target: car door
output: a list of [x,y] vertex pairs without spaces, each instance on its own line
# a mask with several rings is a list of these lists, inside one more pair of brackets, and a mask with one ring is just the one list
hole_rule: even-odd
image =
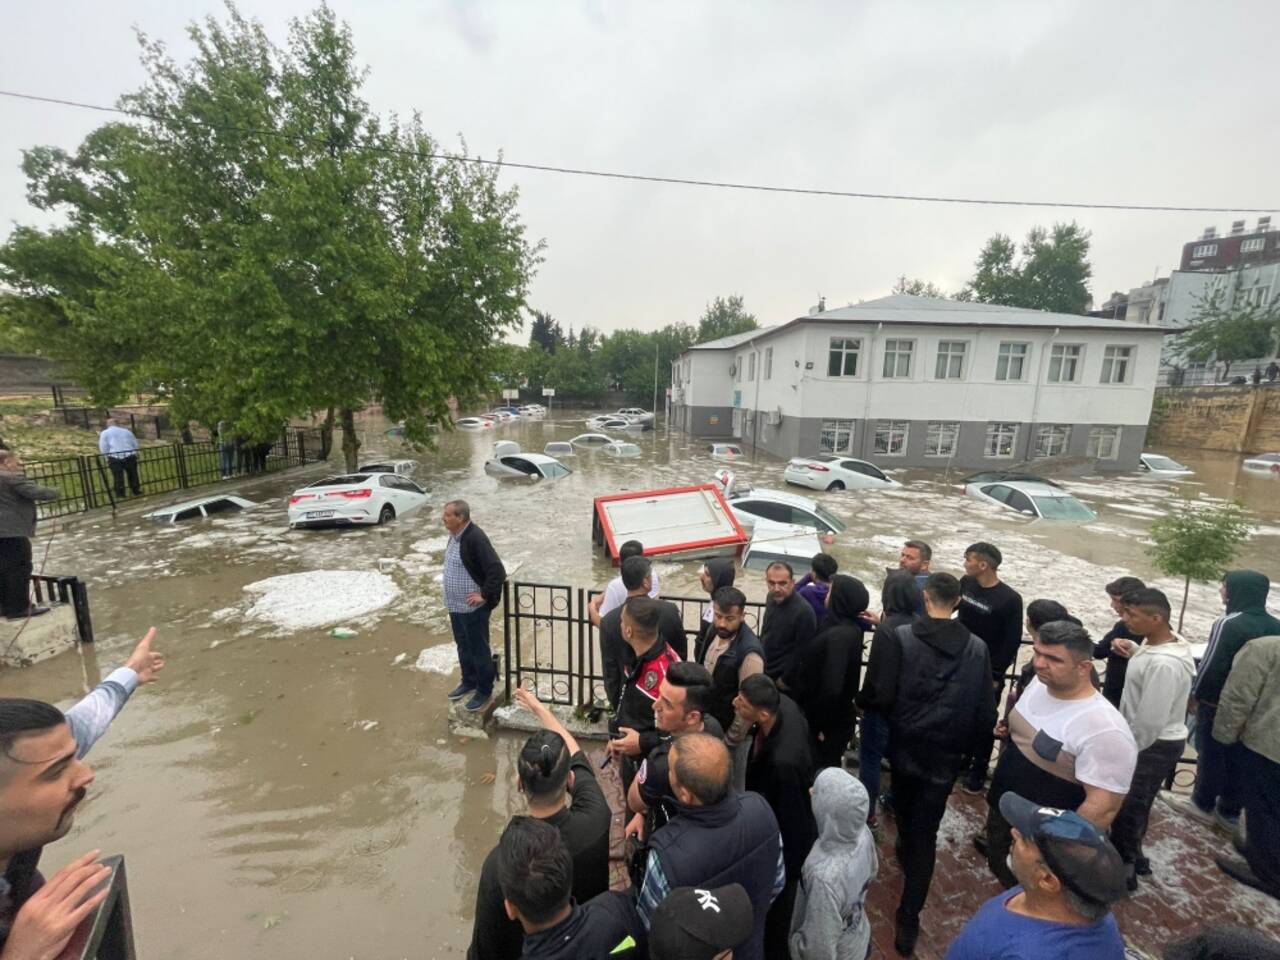
[[375,489],[375,496],[379,502],[371,506],[371,512],[379,512],[383,503],[389,503],[398,515],[403,514],[408,507],[403,496],[396,486],[396,476],[390,473],[378,474],[377,485]]
[[1020,512],[1034,517],[1038,517],[1039,513],[1028,496],[1019,490],[1014,489],[1010,489],[1007,502],[1009,506]]
[[1012,492],[1011,488],[1001,484],[995,484],[986,486],[980,488],[981,492],[988,497],[1003,505],[1007,505],[1009,496]]
[[426,503],[426,492],[413,481],[404,476],[394,476],[393,482],[405,506],[404,510],[397,510],[401,513],[406,513],[418,509]]

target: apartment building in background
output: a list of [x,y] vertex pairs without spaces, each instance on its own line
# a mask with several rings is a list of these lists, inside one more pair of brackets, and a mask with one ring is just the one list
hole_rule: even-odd
[[1094,461],[1099,470],[1134,470],[1146,437],[1165,330],[1157,325],[931,298],[895,295],[852,306],[813,313],[780,325],[698,345],[682,353],[673,363],[671,423],[694,437],[735,437],[750,447],[781,458],[839,452],[885,466],[1011,467],[1021,462],[1066,457]]

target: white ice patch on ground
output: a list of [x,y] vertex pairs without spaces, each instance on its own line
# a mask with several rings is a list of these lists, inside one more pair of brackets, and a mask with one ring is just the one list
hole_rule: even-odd
[[443,674],[447,675],[455,671],[458,667],[457,649],[454,644],[446,643],[422,649],[412,668],[422,672]]
[[374,571],[323,570],[277,576],[246,585],[243,590],[257,598],[246,614],[248,618],[266,621],[288,630],[312,628],[359,617],[384,608],[398,596],[399,590],[390,577]]
[[410,549],[416,552],[423,553],[432,553],[443,552],[447,546],[448,538],[441,535],[441,537],[428,538],[416,541],[411,545]]

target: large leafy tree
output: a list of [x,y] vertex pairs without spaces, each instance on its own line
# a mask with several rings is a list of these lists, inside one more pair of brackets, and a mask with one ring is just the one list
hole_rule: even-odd
[[754,315],[746,311],[742,295],[735,295],[724,298],[717,296],[707,306],[698,322],[695,342],[702,343],[728,336],[753,330],[758,328],[758,321]]
[[1233,286],[1214,283],[1206,294],[1197,298],[1196,308],[1191,317],[1191,328],[1177,338],[1177,350],[1185,360],[1193,362],[1246,360],[1276,355],[1277,341],[1280,336],[1280,295],[1273,296],[1270,301],[1254,296],[1243,288],[1242,275],[1236,274]]
[[1093,302],[1087,288],[1092,269],[1088,259],[1090,234],[1074,223],[1058,223],[1048,230],[1038,226],[1032,229],[1019,249],[1011,238],[1002,234],[991,236],[975,264],[975,272],[959,299],[1072,314],[1084,314]]
[[111,400],[147,379],[170,384],[179,416],[230,420],[245,434],[270,437],[288,417],[324,410],[341,423],[347,464],[354,469],[358,447],[353,415],[369,401],[379,401],[390,418],[404,419],[408,438],[427,443],[429,425],[446,418],[448,396],[476,393],[487,384],[493,344],[518,323],[539,248],[526,242],[513,191],[498,189],[495,170],[450,160],[415,118],[383,122],[362,100],[351,35],[326,6],[292,23],[286,48],[274,47],[261,28],[229,6],[226,23],[211,19],[188,30],[197,52],[188,64],[175,63],[160,44],[141,38],[147,83],[122,103],[146,119],[96,130],[75,154],[39,147],[24,156],[32,203],[66,213],[67,225],[49,231],[19,230],[0,252],[0,277],[17,291],[21,303],[4,307],[10,323],[59,329],[67,358],[100,400]]

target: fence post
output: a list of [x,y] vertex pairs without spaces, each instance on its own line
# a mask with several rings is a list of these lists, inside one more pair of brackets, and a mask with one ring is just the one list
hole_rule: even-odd
[[78,455],[78,472],[85,511],[92,509],[96,506],[96,498],[92,487],[91,476],[86,456]]
[[102,480],[105,492],[114,513],[116,506],[113,483],[108,479],[102,456],[99,455],[93,458],[96,462],[98,474]]
[[302,430],[298,429],[295,433],[298,456],[298,465],[304,465],[307,463],[305,443],[305,436]]
[[510,703],[512,694],[511,683],[512,660],[511,647],[511,607],[510,580],[503,580],[503,606],[504,674],[505,702]]
[[181,443],[176,443],[171,445],[175,453],[179,485],[179,489],[187,489],[189,485],[189,481],[185,459],[185,453]]

